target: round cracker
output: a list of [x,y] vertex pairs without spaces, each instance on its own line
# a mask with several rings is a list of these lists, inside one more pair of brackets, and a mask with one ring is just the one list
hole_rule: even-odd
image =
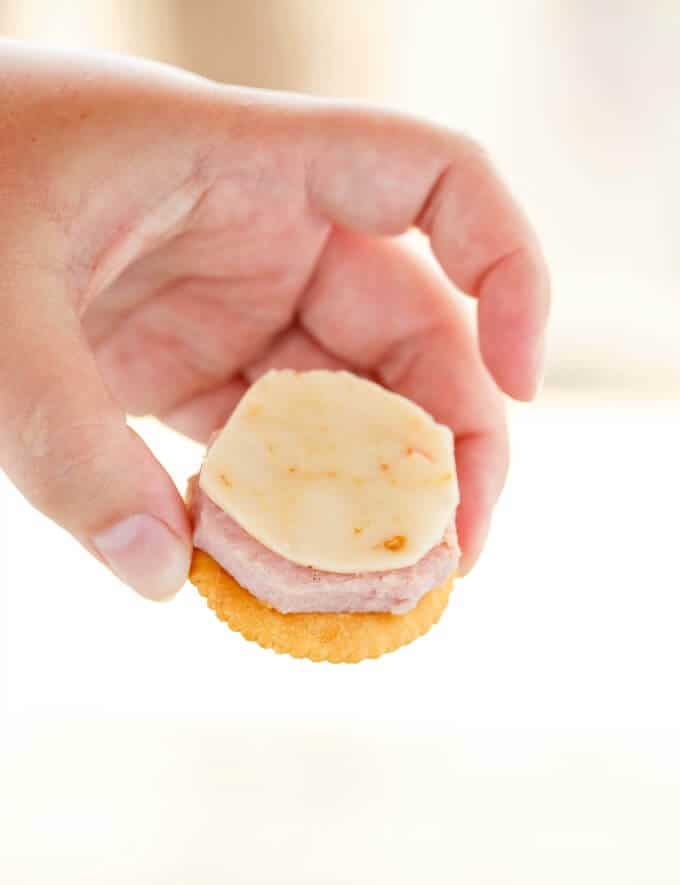
[[233,630],[263,647],[298,658],[337,663],[355,663],[393,651],[423,635],[437,622],[446,607],[453,584],[453,575],[441,585],[425,594],[412,610],[404,614],[378,613],[281,613],[267,606],[242,587],[205,552],[195,549],[189,577],[216,615]]

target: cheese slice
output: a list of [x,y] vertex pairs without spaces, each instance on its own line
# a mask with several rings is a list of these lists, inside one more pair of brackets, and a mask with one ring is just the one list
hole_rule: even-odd
[[381,571],[413,565],[441,541],[458,504],[452,433],[411,401],[347,372],[282,370],[268,372],[252,385],[208,450],[199,481],[207,496],[264,546],[295,563],[326,571],[345,573]]

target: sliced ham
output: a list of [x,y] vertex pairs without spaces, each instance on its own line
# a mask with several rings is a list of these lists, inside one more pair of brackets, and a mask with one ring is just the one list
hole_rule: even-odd
[[194,477],[190,483],[189,500],[194,526],[194,544],[213,558],[242,586],[267,605],[283,613],[304,612],[381,612],[404,613],[412,609],[425,593],[444,582],[457,566],[459,555],[454,522],[449,526],[442,541],[414,565],[389,571],[342,574],[322,571],[296,564],[271,551],[250,535],[209,499]]

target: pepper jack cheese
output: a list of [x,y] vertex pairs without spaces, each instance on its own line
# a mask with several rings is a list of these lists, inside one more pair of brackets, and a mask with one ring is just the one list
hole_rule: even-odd
[[349,373],[318,370],[301,373],[287,370],[267,372],[249,389],[209,449],[200,476],[200,487],[209,499],[265,547],[296,564],[339,574],[385,571],[414,565],[443,540],[458,503],[452,433],[411,401]]

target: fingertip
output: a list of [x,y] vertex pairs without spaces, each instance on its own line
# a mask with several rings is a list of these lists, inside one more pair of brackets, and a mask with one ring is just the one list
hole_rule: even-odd
[[545,358],[545,330],[549,309],[549,289],[542,261],[531,253],[522,250],[511,255],[496,265],[483,281],[479,289],[478,316],[480,350],[486,366],[501,390],[514,399],[521,401],[532,401],[541,387]]
[[456,520],[459,540],[462,553],[458,572],[460,577],[466,576],[476,564],[486,543],[491,524],[493,511],[506,479],[509,455],[505,425],[502,423],[486,433],[471,434],[456,441],[456,463],[460,486],[460,503]]
[[490,528],[490,518],[484,522],[476,526],[474,534],[469,537],[468,541],[463,549],[458,569],[458,577],[463,578],[467,576],[474,568],[480,557],[486,542]]
[[544,380],[546,347],[545,342],[545,336],[541,333],[534,339],[528,342],[523,352],[519,352],[514,360],[499,361],[495,352],[485,353],[483,348],[483,356],[486,363],[501,391],[513,399],[522,402],[533,402],[541,392]]
[[91,540],[92,545],[114,574],[142,596],[155,601],[167,600],[175,596],[182,587],[187,579],[192,553],[190,546],[158,518],[149,514],[135,514],[118,522],[95,535]]

